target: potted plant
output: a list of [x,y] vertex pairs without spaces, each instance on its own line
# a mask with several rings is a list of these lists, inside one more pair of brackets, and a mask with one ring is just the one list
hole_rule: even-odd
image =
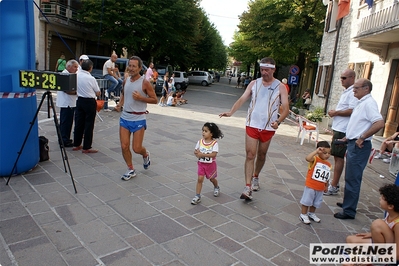
[[313,122],[316,122],[318,125],[320,129],[324,129],[324,130],[328,129],[328,116],[325,115],[324,108],[320,107],[316,107],[310,111],[306,112],[305,117],[307,119]]
[[302,116],[305,114],[306,109],[304,109],[304,107],[302,99],[298,99],[298,100],[293,107],[296,107],[298,111],[297,115],[298,114]]

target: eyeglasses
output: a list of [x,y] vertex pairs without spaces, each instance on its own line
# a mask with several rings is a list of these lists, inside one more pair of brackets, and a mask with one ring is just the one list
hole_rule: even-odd
[[345,80],[347,79],[347,77],[341,76],[340,79]]
[[362,85],[364,86],[353,87],[353,89],[357,89],[355,90],[366,87],[369,87],[367,86]]

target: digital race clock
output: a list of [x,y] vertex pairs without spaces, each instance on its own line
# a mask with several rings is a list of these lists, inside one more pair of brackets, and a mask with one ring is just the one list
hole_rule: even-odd
[[20,80],[20,87],[50,90],[63,91],[76,91],[77,87],[77,81],[76,74],[45,71],[25,70],[20,70],[20,76],[19,74]]

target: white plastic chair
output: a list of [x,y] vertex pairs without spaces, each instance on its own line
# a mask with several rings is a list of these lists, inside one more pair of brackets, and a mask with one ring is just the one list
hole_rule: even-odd
[[317,123],[309,121],[303,117],[299,116],[299,130],[298,135],[296,140],[297,142],[300,136],[301,136],[300,146],[301,145],[303,145],[304,139],[306,134],[309,134],[308,143],[310,143],[310,140],[312,136],[312,133],[316,133],[315,147],[316,146],[317,148],[317,144],[319,135],[319,131]]

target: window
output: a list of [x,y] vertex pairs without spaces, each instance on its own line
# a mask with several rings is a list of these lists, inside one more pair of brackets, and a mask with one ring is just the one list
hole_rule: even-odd
[[348,68],[349,68],[355,71],[356,75],[356,79],[363,78],[370,79],[371,75],[372,66],[372,62],[370,61],[366,62],[352,63],[349,63]]
[[321,97],[323,97],[327,96],[331,85],[332,69],[331,65],[328,65],[324,66],[319,66],[318,71],[317,77],[315,90],[315,94]]
[[325,32],[329,32],[337,30],[336,29],[337,23],[336,19],[338,14],[338,0],[333,0],[329,2],[326,20],[325,27]]

